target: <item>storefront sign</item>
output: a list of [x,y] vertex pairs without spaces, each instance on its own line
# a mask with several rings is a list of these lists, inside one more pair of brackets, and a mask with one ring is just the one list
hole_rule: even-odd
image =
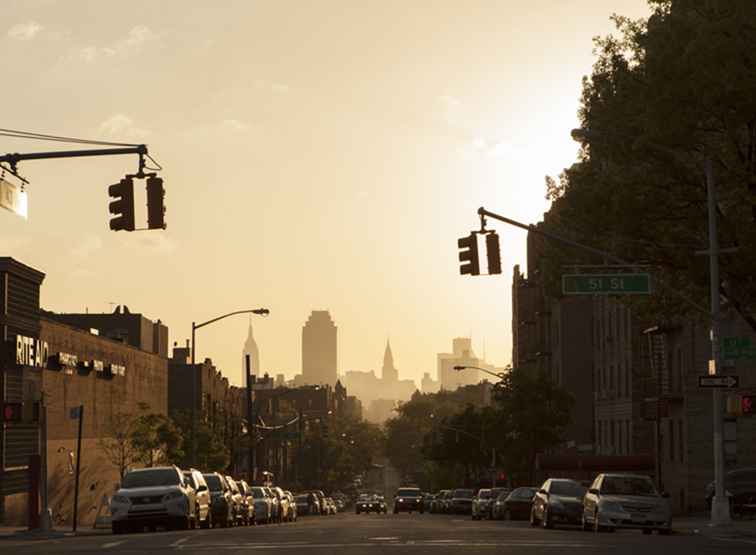
[[17,335],[16,338],[16,364],[23,366],[28,366],[42,368],[47,366],[48,355],[49,348],[47,342],[38,339]]
[[116,364],[110,364],[110,372],[112,376],[125,376],[125,370],[126,370],[125,366],[120,365]]
[[104,364],[102,361],[98,360],[93,360],[92,363],[92,367],[96,372],[100,373],[104,372]]
[[57,355],[57,362],[60,367],[73,368],[77,368],[79,360],[77,356],[68,353],[60,352]]

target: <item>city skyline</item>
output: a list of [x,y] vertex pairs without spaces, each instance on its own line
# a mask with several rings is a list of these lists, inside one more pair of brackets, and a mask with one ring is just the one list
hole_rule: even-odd
[[[0,252],[23,260],[50,275],[41,303],[46,309],[62,313],[109,312],[110,302],[139,308],[171,329],[170,342],[184,343],[191,333],[191,323],[240,309],[266,306],[272,315],[255,324],[255,338],[265,351],[265,368],[292,376],[301,365],[297,337],[302,318],[314,308],[327,307],[340,325],[339,370],[371,367],[377,338],[389,332],[405,373],[417,382],[435,367],[435,355],[455,336],[471,336],[499,367],[511,357],[510,298],[507,276],[470,282],[458,279],[455,240],[477,226],[475,211],[482,204],[528,222],[537,222],[549,204],[544,198],[543,175],[555,175],[575,161],[578,148],[569,133],[576,124],[581,82],[594,61],[592,37],[613,31],[612,12],[638,18],[650,12],[644,0],[591,1],[572,3],[538,0],[524,6],[480,1],[461,10],[456,2],[438,2],[432,13],[419,4],[386,4],[356,7],[349,2],[325,2],[291,9],[274,3],[233,3],[225,10],[176,2],[119,4],[45,1],[7,1],[0,36],[4,53],[0,68],[9,79],[30,84],[4,91],[7,104],[17,107],[4,118],[4,127],[108,140],[146,143],[164,168],[167,231],[127,234],[108,231],[108,186],[136,168],[132,158],[24,162],[18,168],[29,181],[29,220],[5,214],[0,219]],[[234,380],[247,323],[242,317],[202,330],[197,359],[210,358]],[[502,229],[502,267],[524,262],[524,234]],[[6,153],[57,149],[59,145],[4,139]],[[122,87],[124,74],[134,76],[135,87]],[[138,218],[143,218],[143,198],[137,197]],[[540,33],[518,32],[535,25]],[[559,57],[560,65],[541,63]]]

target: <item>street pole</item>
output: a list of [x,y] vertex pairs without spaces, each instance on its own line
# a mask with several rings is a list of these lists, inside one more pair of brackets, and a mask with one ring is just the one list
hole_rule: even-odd
[[[711,159],[706,159],[705,168],[707,187],[710,277],[711,321],[711,331],[710,336],[713,367],[710,371],[716,375],[720,372],[720,283],[718,258],[720,250],[717,229],[716,191]],[[723,443],[723,401],[721,388],[713,388],[712,392],[713,408],[713,434],[715,493],[711,507],[711,525],[722,525],[730,523],[729,503],[725,493],[725,467]]]
[[255,423],[253,419],[253,403],[252,396],[253,392],[252,385],[252,375],[251,371],[250,354],[245,354],[246,383],[247,410],[249,450],[248,453],[248,479],[251,486],[254,482],[254,472],[255,432]]
[[77,447],[74,494],[73,519],[72,530],[75,534],[77,530],[78,510],[80,473],[81,461],[81,446],[83,423],[84,405],[80,404],[78,412],[78,426]]
[[191,430],[192,447],[191,456],[192,466],[197,466],[197,380],[197,375],[195,357],[195,349],[196,323],[192,321],[191,350],[192,396],[191,405],[192,432]]

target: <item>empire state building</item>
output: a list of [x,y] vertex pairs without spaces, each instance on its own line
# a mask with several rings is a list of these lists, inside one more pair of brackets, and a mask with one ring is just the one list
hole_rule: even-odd
[[253,333],[252,325],[250,320],[247,338],[245,342],[242,354],[242,384],[245,388],[247,384],[246,361],[246,355],[250,355],[250,364],[251,374],[257,376],[261,375],[260,364],[259,350],[254,338]]

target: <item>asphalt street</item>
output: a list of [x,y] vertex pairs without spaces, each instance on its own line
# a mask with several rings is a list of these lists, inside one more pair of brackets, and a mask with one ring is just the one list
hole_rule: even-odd
[[296,523],[243,528],[147,533],[114,536],[107,533],[95,535],[38,541],[22,540],[4,540],[0,542],[0,551],[5,555],[74,553],[193,554],[274,553],[278,555],[313,554],[340,554],[347,555],[370,554],[412,555],[493,554],[561,554],[565,552],[620,555],[627,554],[659,555],[682,554],[753,554],[756,550],[756,538],[720,539],[699,535],[644,536],[638,531],[595,534],[574,529],[545,530],[531,527],[525,522],[472,521],[468,518],[443,515],[402,514],[398,515],[358,515],[345,513],[335,516],[301,519]]

